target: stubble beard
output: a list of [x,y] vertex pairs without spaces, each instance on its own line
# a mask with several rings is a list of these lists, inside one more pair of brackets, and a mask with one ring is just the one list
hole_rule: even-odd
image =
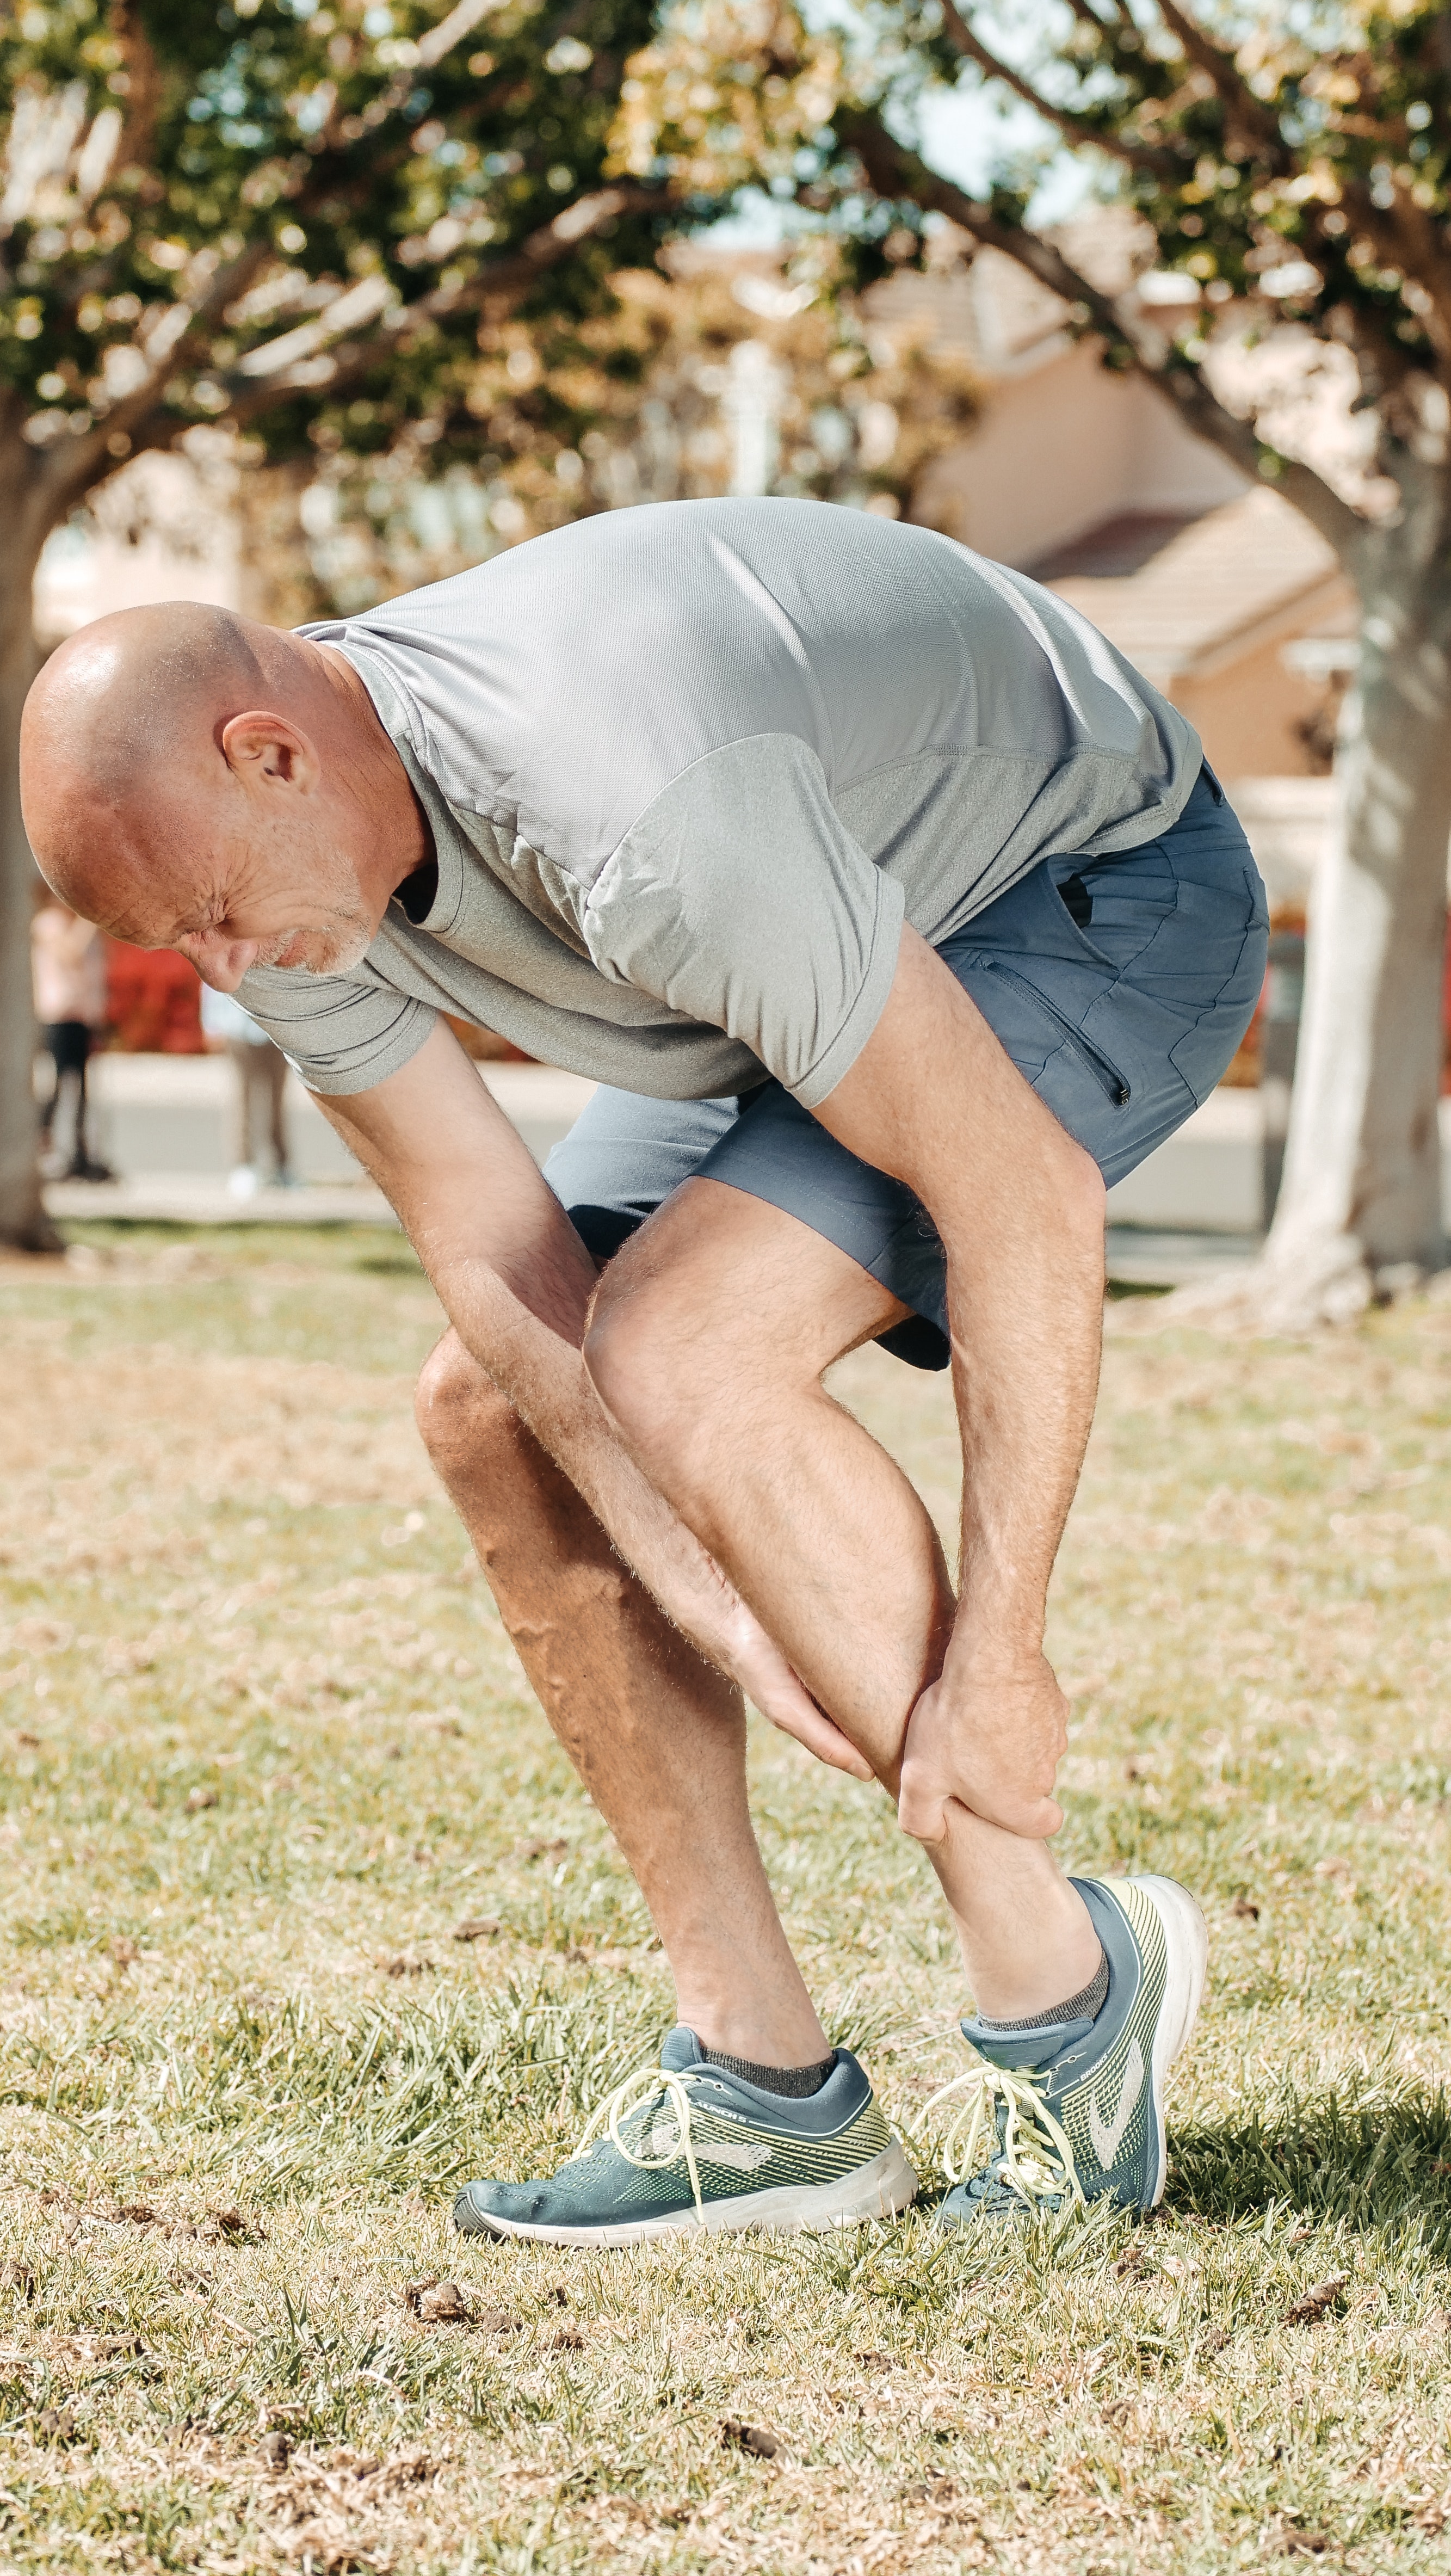
[[339,922],[336,926],[303,934],[308,953],[298,960],[300,971],[316,976],[344,975],[353,971],[362,963],[376,934],[372,926],[360,917]]
[[376,928],[363,911],[357,897],[350,870],[341,867],[336,871],[329,922],[284,934],[261,950],[256,961],[260,965],[276,965],[287,950],[295,950],[286,970],[321,977],[349,974],[361,964],[376,935]]

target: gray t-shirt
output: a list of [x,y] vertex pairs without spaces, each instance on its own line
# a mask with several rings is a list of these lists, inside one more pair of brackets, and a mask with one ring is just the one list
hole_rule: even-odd
[[402,1067],[446,1009],[564,1067],[638,1093],[682,1099],[741,1092],[772,1073],[809,1109],[826,1099],[864,1046],[888,998],[904,918],[938,944],[1048,855],[1130,848],[1167,828],[1186,803],[1202,758],[1194,730],[1082,617],[1035,584],[929,531],[807,501],[741,500],[654,505],[596,516],[357,617],[300,630],[348,656],[403,761],[435,836],[438,891],[421,920],[395,898],[362,965],[334,977],[264,967],[245,977],[241,997],[318,1093],[355,1094]]

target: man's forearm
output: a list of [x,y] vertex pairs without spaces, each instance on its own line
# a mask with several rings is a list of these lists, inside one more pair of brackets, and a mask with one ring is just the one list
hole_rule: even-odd
[[1001,1204],[986,1191],[971,1210],[933,1210],[946,1250],[954,1383],[963,1449],[961,1602],[949,1660],[1006,1661],[1041,1649],[1047,1589],[1090,1432],[1098,1380],[1104,1276],[1102,1197],[1096,1174],[1036,1174]]
[[[718,1652],[738,1600],[706,1552],[635,1466],[617,1440],[588,1376],[580,1350],[588,1310],[580,1302],[574,1333],[542,1318],[482,1265],[442,1264],[433,1273],[435,1286],[460,1337],[601,1522],[623,1556],[672,1619],[709,1652]],[[547,1300],[557,1318],[567,1299],[562,1291]]]
[[[622,1449],[589,1377],[580,1350],[588,1305],[571,1297],[571,1278],[559,1279],[549,1264],[536,1261],[528,1269],[535,1295],[554,1320],[545,1320],[489,1266],[439,1260],[430,1273],[457,1333],[593,1512],[624,1559],[669,1618],[713,1664],[736,1680],[761,1712],[827,1762],[868,1779],[871,1767],[812,1699],[785,1659],[702,1545]],[[561,1329],[558,1318],[574,1306],[574,1330]]]
[[440,1027],[411,1062],[369,1093],[319,1104],[390,1198],[459,1337],[589,1506],[626,1562],[669,1617],[712,1662],[732,1676],[763,1712],[827,1761],[867,1777],[869,1766],[821,1711],[705,1549],[622,1449],[587,1374],[580,1351],[597,1273],[587,1250],[450,1034]]
[[946,1247],[954,1374],[964,1463],[962,1574],[958,1615],[939,1681],[925,1694],[910,1722],[903,1770],[902,1819],[927,1840],[939,1840],[952,1799],[1019,1833],[1050,1834],[1061,1820],[1051,1785],[1065,1738],[1063,1701],[1041,1651],[1048,1585],[1086,1444],[1096,1394],[1103,1291],[1103,1186],[1094,1164],[1040,1102],[941,961],[907,930],[887,1011],[855,1066],[817,1115],[849,1147],[909,1184],[930,1211]]

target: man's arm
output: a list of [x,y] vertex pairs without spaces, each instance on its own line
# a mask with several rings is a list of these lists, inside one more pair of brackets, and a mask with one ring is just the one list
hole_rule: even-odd
[[773,1720],[820,1757],[865,1779],[873,1776],[866,1761],[821,1711],[712,1560],[618,1446],[579,1355],[596,1278],[594,1262],[524,1147],[449,1030],[440,1024],[406,1065],[369,1090],[342,1098],[317,1095],[319,1105],[392,1202],[460,1339],[595,1512],[622,1555],[675,1624]]
[[910,1185],[931,1213],[946,1247],[954,1380],[964,1455],[962,1587],[958,1616],[940,1679],[919,1701],[907,1729],[900,1806],[902,1825],[928,1843],[944,1837],[948,1800],[1024,1836],[1048,1836],[1062,1820],[1051,1791],[1066,1738],[1064,1700],[1042,1651],[1048,1582],[1083,1460],[1097,1388],[1104,1281],[1104,1188],[1096,1166],[1038,1099],[941,959],[908,927],[888,1003],[861,1054],[815,1115],[851,1151]]

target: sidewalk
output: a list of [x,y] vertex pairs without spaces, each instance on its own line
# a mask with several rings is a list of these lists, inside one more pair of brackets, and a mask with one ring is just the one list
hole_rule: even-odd
[[[394,1223],[393,1211],[351,1158],[311,1097],[290,1078],[286,1105],[298,1188],[259,1190],[245,1201],[231,1198],[226,1186],[232,1069],[226,1058],[102,1055],[93,1066],[94,1147],[121,1176],[112,1184],[51,1183],[46,1189],[46,1206],[57,1219],[107,1218],[180,1223]],[[1219,1090],[1137,1171],[1108,1194],[1110,1276],[1133,1285],[1175,1284],[1251,1258],[1262,1228],[1262,1103],[1256,1090]],[[490,1091],[539,1163],[573,1124],[595,1086],[581,1077],[548,1067],[502,1063],[478,1068]],[[1441,1102],[1443,1157],[1451,1205],[1451,1099]]]
[[[47,1210],[58,1219],[103,1218],[182,1223],[397,1223],[387,1202],[355,1162],[312,1098],[292,1076],[288,1080],[286,1114],[296,1188],[262,1188],[243,1200],[227,1191],[234,1070],[225,1056],[135,1056],[102,1054],[91,1065],[92,1147],[119,1175],[113,1184],[49,1183],[44,1194]],[[508,1063],[479,1067],[489,1089],[539,1163],[573,1123],[595,1085],[554,1068]]]

